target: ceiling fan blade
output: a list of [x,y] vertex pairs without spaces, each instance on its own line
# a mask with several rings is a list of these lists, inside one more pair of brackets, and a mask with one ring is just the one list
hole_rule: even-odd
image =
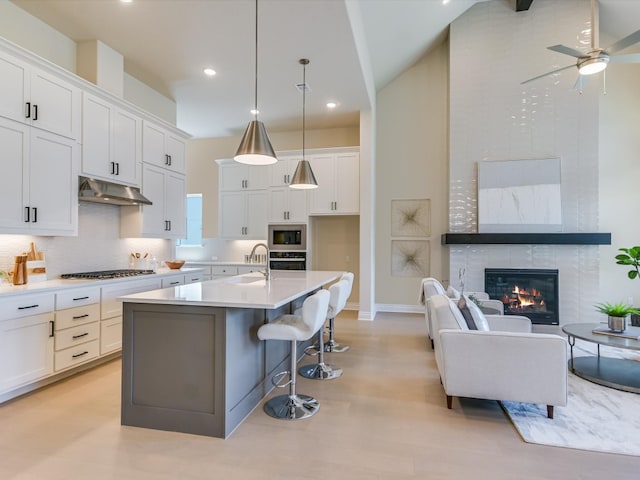
[[636,43],[640,42],[640,30],[639,30],[619,40],[604,51],[610,55],[616,52],[624,49]]
[[623,55],[618,55],[610,57],[609,63],[640,63],[640,54],[627,54]]
[[568,55],[578,58],[586,58],[590,56],[585,53],[573,48],[562,45],[555,45],[547,47],[550,50],[554,51]]
[[522,82],[521,81],[521,85],[528,83],[533,81],[553,74],[573,67],[574,69],[577,65],[573,64],[572,65],[566,66],[546,73],[529,79]]

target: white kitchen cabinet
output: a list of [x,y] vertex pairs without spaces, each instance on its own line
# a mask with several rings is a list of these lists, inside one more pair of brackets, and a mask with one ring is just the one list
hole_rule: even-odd
[[48,376],[53,373],[54,358],[54,294],[30,294],[4,299],[0,308],[0,393],[13,389]]
[[158,166],[172,171],[178,173],[185,173],[186,167],[186,142],[182,137],[160,125],[145,120],[143,123],[143,162]]
[[309,156],[309,160],[318,184],[318,188],[311,190],[309,194],[309,215],[359,215],[359,152],[328,152]]
[[152,201],[152,205],[121,207],[121,220],[120,237],[137,237],[175,239],[186,238],[186,180],[185,175],[173,172],[151,165],[143,164],[142,181],[142,194]]
[[219,186],[220,192],[254,190],[265,190],[269,185],[269,177],[270,171],[269,166],[252,166],[240,163],[230,160],[219,161]]
[[221,192],[219,206],[220,237],[231,239],[265,239],[267,235],[268,207],[268,192],[265,190],[255,190],[257,191],[234,192]]
[[[196,272],[185,273],[184,278],[184,283],[187,284],[195,283],[205,281],[205,271],[211,271],[209,270],[211,269],[207,268],[200,271]],[[210,274],[208,279],[207,277],[206,280],[210,280]]]
[[212,267],[212,274],[214,277],[220,277],[233,276],[238,275],[238,266],[228,265],[216,265]]
[[76,140],[80,138],[80,108],[81,96],[80,89],[74,86],[62,78],[20,60],[11,55],[0,51],[0,116],[7,118]]
[[82,134],[82,175],[134,186],[140,186],[142,150],[142,119],[138,116],[119,107],[109,101],[84,91],[83,98],[82,123],[83,127]]
[[3,161],[3,187],[0,191],[0,233],[43,235],[77,235],[79,150],[79,145],[73,140],[0,117],[0,150]]
[[290,185],[292,179],[299,161],[302,160],[302,154],[286,155],[282,155],[278,154],[278,160],[276,163],[269,165],[269,187],[284,187]]
[[185,283],[185,278],[184,274],[178,274],[174,275],[169,275],[161,277],[161,284],[162,288],[174,287],[186,284]]
[[269,209],[269,223],[307,223],[308,219],[308,195],[307,190],[301,189],[293,189],[288,186],[283,187],[276,187],[270,188],[269,193],[270,208]]

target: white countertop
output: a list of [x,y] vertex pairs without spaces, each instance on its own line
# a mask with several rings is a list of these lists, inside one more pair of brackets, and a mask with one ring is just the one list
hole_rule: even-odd
[[263,263],[248,262],[238,261],[203,261],[189,260],[185,262],[186,266],[198,265],[213,266],[256,266],[263,267],[267,264]]
[[106,279],[55,279],[38,282],[33,282],[21,285],[4,284],[0,285],[0,297],[7,295],[16,295],[34,293],[46,293],[53,290],[56,291],[73,288],[92,286],[103,286],[108,284],[119,283],[130,281],[143,280],[195,272],[202,272],[202,268],[183,268],[178,269],[159,268],[155,274],[150,274],[135,276]]
[[120,298],[123,302],[157,304],[246,308],[267,309],[277,308],[305,294],[313,291],[339,278],[343,272],[339,271],[291,271],[279,270],[272,271],[270,280],[266,282],[262,273],[253,273],[151,291],[128,295]]

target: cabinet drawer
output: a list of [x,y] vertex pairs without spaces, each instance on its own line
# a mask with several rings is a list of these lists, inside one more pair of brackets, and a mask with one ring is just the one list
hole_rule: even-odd
[[185,282],[185,278],[184,274],[179,276],[174,276],[162,278],[162,288],[172,287],[174,286],[183,285]]
[[204,276],[201,272],[197,272],[199,273],[185,274],[185,284],[200,282],[204,281]]
[[122,302],[118,300],[119,297],[135,293],[157,289],[161,288],[161,283],[160,278],[156,278],[137,281],[128,281],[121,284],[102,287],[101,318],[103,319],[115,317],[121,317],[122,313]]
[[80,325],[64,330],[55,332],[55,350],[59,351],[73,346],[82,344],[91,341],[99,339],[100,327],[99,322],[89,323],[90,324]]
[[54,365],[55,371],[59,371],[71,367],[78,365],[95,358],[99,356],[99,342],[97,339],[90,342],[65,349],[61,351],[55,352]]
[[55,312],[56,323],[55,327],[56,331],[100,320],[100,303],[90,305],[75,307],[63,310],[59,310]]
[[103,355],[121,349],[122,345],[122,321],[121,317],[116,317],[101,322],[100,327],[101,331],[100,338],[100,354]]
[[238,270],[238,274],[243,274],[257,272],[264,272],[266,268],[266,265],[254,264],[256,265],[248,266],[241,266],[237,267]]
[[5,298],[0,303],[0,320],[25,317],[54,311],[54,293],[48,294],[36,294],[22,295]]
[[225,275],[233,276],[238,274],[238,267],[236,266],[212,266],[212,275],[216,276]]
[[61,310],[100,302],[100,287],[90,287],[88,288],[74,289],[60,292],[56,294],[56,310]]

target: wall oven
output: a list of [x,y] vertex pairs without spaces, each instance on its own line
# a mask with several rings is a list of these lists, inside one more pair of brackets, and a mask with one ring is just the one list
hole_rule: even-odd
[[307,244],[307,228],[306,224],[269,224],[268,229],[268,240],[270,269],[274,270],[306,270]]

